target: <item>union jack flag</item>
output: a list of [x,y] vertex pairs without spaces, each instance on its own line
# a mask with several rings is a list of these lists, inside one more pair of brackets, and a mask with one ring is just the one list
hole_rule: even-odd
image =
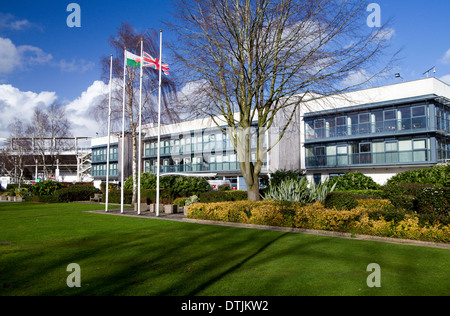
[[[160,63],[159,59],[155,58],[154,58],[150,55],[148,53],[144,52],[143,63],[143,67],[149,67],[159,70],[159,63]],[[161,65],[162,71],[163,71],[165,75],[169,75],[169,68],[168,64],[162,63]]]

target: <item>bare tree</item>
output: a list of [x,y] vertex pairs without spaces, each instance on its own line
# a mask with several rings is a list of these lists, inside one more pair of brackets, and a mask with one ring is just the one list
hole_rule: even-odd
[[[195,102],[191,102],[198,114],[210,116],[218,126],[228,125],[227,129],[238,156],[240,169],[247,185],[249,200],[260,200],[258,178],[261,171],[264,156],[283,136],[299,109],[305,102],[347,91],[356,88],[385,69],[389,62],[380,68],[377,63],[386,46],[386,25],[379,28],[369,28],[366,24],[368,2],[358,0],[178,0],[174,13],[177,22],[171,25],[179,36],[175,50],[177,58],[184,67],[186,81],[193,83]],[[282,113],[287,117],[279,128],[279,135],[270,148],[263,149],[263,140],[265,133]],[[361,72],[369,75],[355,83],[349,83],[348,76]],[[256,137],[256,161],[251,159],[251,137]],[[257,121],[256,132],[251,132],[252,124]],[[224,118],[219,122],[218,117]]]
[[[159,40],[158,33],[153,30],[140,34],[129,24],[123,22],[116,35],[111,37],[109,42],[111,47],[114,51],[113,66],[113,91],[111,108],[112,112],[111,117],[112,126],[118,129],[122,121],[123,80],[124,66],[124,48],[140,57],[141,43],[141,39],[143,39],[144,46],[143,50],[156,58],[159,58]],[[130,67],[126,66],[126,73],[125,92],[126,104],[125,108],[126,116],[126,127],[127,131],[131,132],[133,152],[132,159],[133,189],[133,194],[132,201],[136,203],[137,181],[137,138],[138,134],[137,131],[139,124],[139,99],[140,69],[135,67]],[[155,93],[158,89],[159,83],[159,77],[158,72],[153,69],[144,68],[143,80],[142,103],[142,124],[153,122],[157,122],[157,101]],[[169,78],[163,75],[162,80],[162,111],[161,118],[162,122],[174,122],[178,117],[172,107],[176,103],[172,102],[175,93],[175,83]],[[96,120],[106,122],[108,115],[108,99],[106,95],[104,101],[99,103],[95,110]],[[110,67],[110,57],[103,57],[102,62],[104,79],[109,81]]]
[[71,136],[70,127],[70,123],[66,116],[64,107],[57,103],[53,103],[49,108],[35,108],[31,121],[26,129],[26,132],[29,137],[33,139],[33,143],[31,145],[35,155],[40,157],[43,168],[44,178],[49,178],[55,165],[58,154],[65,144],[65,140],[60,138],[66,138]]
[[25,165],[29,162],[30,158],[31,143],[30,140],[26,138],[25,128],[21,120],[16,117],[13,122],[9,125],[10,137],[8,140],[8,144],[3,147],[1,151],[0,158],[4,171],[15,180],[15,182],[19,184],[19,189],[24,177]]

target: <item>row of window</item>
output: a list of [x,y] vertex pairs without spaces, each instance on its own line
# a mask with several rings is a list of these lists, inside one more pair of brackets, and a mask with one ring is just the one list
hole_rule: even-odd
[[334,116],[305,119],[305,130],[306,140],[329,138],[354,135],[361,135],[377,133],[389,133],[402,131],[426,129],[428,125],[427,114],[428,108],[424,105],[416,105],[374,110],[358,113],[339,114]]
[[[92,162],[106,162],[107,160],[107,147],[103,147],[101,148],[93,148],[92,151]],[[118,146],[110,146],[110,161],[117,161],[118,159]]]
[[306,167],[337,166],[357,165],[366,164],[390,164],[401,163],[426,162],[431,160],[430,149],[430,139],[406,139],[404,140],[392,140],[365,142],[354,142],[343,144],[331,144],[324,146],[313,146],[306,148]]
[[[194,135],[185,136],[179,139],[166,139],[160,141],[160,151],[161,155],[173,154],[177,155],[182,154],[188,154],[198,152],[227,151],[235,149],[228,134],[220,133],[216,133],[214,134],[205,134],[196,136]],[[156,156],[157,154],[157,142],[155,141],[144,144],[144,153],[145,157]],[[251,139],[251,148],[257,148],[257,139],[254,132]],[[263,146],[267,146],[265,142]]]
[[[92,168],[91,173],[93,177],[106,177],[107,169],[107,168],[106,164],[99,164],[97,165],[92,165]],[[110,163],[109,166],[109,176],[115,177],[113,176],[118,176],[118,163]]]
[[[164,173],[171,172],[184,172],[207,171],[235,171],[239,170],[239,162],[236,154],[230,154],[226,155],[209,155],[189,157],[184,157],[165,159],[161,160],[162,165],[159,171]],[[149,172],[156,173],[157,163],[157,159],[145,160],[144,168],[145,172]],[[252,153],[251,158],[254,163],[256,160],[256,153]],[[265,161],[262,168],[266,168],[266,162]]]

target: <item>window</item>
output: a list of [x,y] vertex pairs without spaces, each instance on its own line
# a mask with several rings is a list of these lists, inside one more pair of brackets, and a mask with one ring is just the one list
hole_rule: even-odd
[[423,139],[419,140],[415,140],[413,141],[414,157],[414,161],[417,162],[426,161],[426,141]]
[[336,149],[337,153],[337,164],[340,165],[347,165],[348,163],[348,149],[347,145],[338,145]]
[[384,113],[384,126],[383,131],[386,132],[391,132],[396,130],[396,118],[395,111],[393,110],[385,110]]
[[426,111],[425,106],[417,106],[411,108],[412,118],[411,122],[413,130],[414,129],[421,129],[426,128]]
[[400,125],[400,130],[410,130],[411,128],[411,108],[409,107],[400,107],[398,110],[398,118]]
[[360,143],[359,147],[360,155],[360,163],[363,164],[371,163],[371,143]]
[[336,136],[343,136],[347,135],[347,117],[343,116],[336,118]]
[[402,162],[412,162],[412,144],[411,140],[400,140],[399,142],[398,140],[399,157],[399,161]]
[[336,159],[336,146],[334,145],[330,146],[327,146],[326,148],[327,164],[328,166],[332,166],[336,165],[337,160]]
[[394,163],[398,162],[398,143],[395,141],[389,141],[385,143],[386,158],[386,162],[389,163]]
[[379,133],[383,132],[384,128],[384,124],[383,111],[377,111],[373,113],[374,127],[374,129],[372,129],[372,132]]
[[370,126],[369,113],[362,113],[364,114],[359,114],[359,123],[358,128],[359,134],[366,134],[370,132]]
[[372,149],[373,163],[384,163],[385,161],[385,143],[383,142],[376,142],[372,143]]

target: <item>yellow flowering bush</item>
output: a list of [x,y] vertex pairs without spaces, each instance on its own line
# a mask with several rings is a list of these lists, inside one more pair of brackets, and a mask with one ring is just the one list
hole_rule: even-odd
[[388,214],[394,210],[392,204],[387,200],[360,200],[358,206],[350,211],[339,211],[335,209],[328,209],[318,202],[306,205],[299,203],[283,203],[271,201],[263,201],[259,202],[245,201],[210,203],[197,203],[190,206],[187,212],[189,218],[263,225],[291,227],[297,228],[346,232],[358,234],[419,240],[445,242],[450,242],[450,225],[436,224],[420,224],[418,216],[414,214],[401,214],[401,216],[391,216],[393,219],[386,220]]

